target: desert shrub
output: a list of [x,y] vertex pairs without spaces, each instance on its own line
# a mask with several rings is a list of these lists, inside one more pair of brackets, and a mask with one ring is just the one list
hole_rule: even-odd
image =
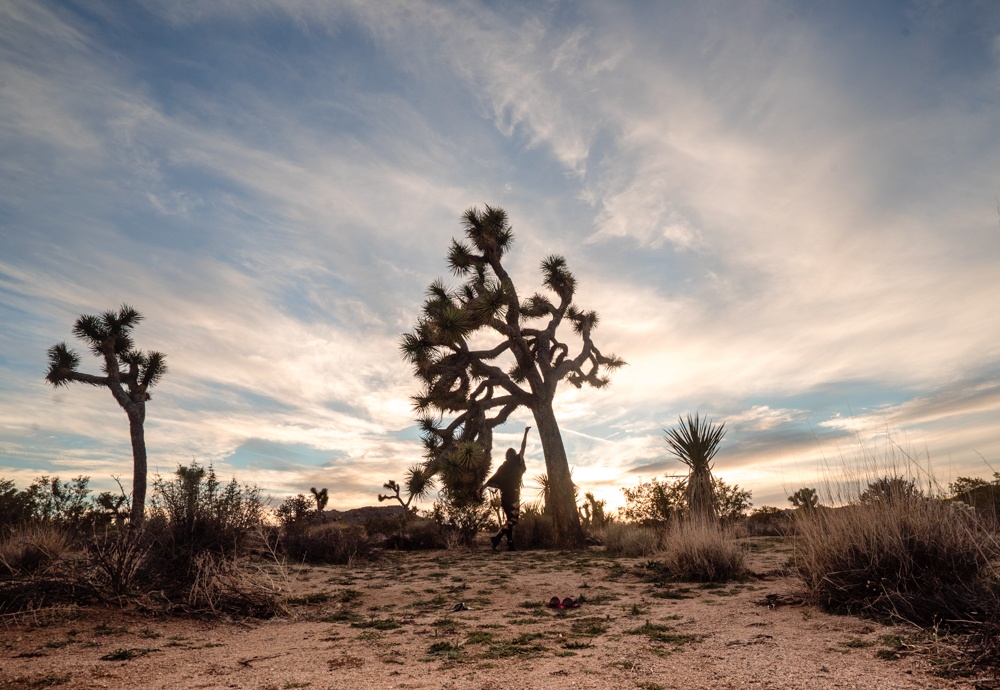
[[604,544],[607,553],[618,556],[635,557],[652,555],[659,550],[663,534],[661,529],[632,524],[620,523],[612,523],[605,526],[599,533],[599,537]]
[[[688,512],[685,479],[678,479],[661,481],[654,477],[650,482],[642,482],[635,487],[627,487],[622,489],[627,504],[620,510],[621,517],[626,521],[649,526],[665,526],[686,516]],[[721,479],[712,475],[711,480],[715,512],[724,523],[732,523],[740,519],[751,506],[752,493],[735,485],[731,486]]]
[[393,536],[398,536],[402,534],[412,516],[405,513],[393,515],[389,517],[370,517],[364,520],[363,525],[367,533],[374,538],[387,538]]
[[621,516],[625,521],[645,525],[665,525],[678,518],[686,512],[686,500],[683,480],[661,481],[654,477],[648,482],[641,482],[635,487],[626,487],[622,489],[627,504],[621,509]]
[[515,547],[519,549],[545,549],[554,548],[556,544],[556,537],[553,519],[537,507],[528,505],[522,510],[519,520],[513,532]]
[[70,539],[65,529],[58,525],[50,523],[26,523],[14,528],[4,537],[0,539],[0,577],[9,577],[32,574],[40,571],[60,559],[69,547]]
[[763,506],[755,510],[745,519],[744,528],[748,536],[786,536],[792,532],[792,518],[787,512],[779,508],[771,506]]
[[471,546],[480,532],[486,529],[498,529],[490,504],[451,500],[443,490],[442,498],[434,503],[432,509],[428,514],[438,527],[447,543],[465,546]]
[[275,515],[281,525],[285,527],[300,524],[310,523],[316,520],[318,516],[313,509],[313,502],[309,500],[306,496],[300,494],[286,498],[276,510]]
[[991,560],[1000,555],[995,538],[985,531],[972,513],[957,510],[941,500],[920,498],[900,483],[879,485],[889,491],[870,493],[866,503],[804,514],[796,521],[797,538],[795,557],[796,569],[814,600],[828,609],[870,615],[884,619],[902,620],[921,625],[977,620],[997,609],[996,598],[988,589],[996,586]]
[[686,521],[676,525],[664,535],[661,556],[662,562],[667,571],[677,580],[699,582],[721,582],[744,577],[747,572],[746,553],[729,529],[700,521]]
[[16,527],[29,521],[33,518],[34,507],[30,496],[27,492],[18,490],[12,480],[0,478],[0,539]]
[[127,529],[105,529],[103,533],[95,533],[86,543],[86,561],[93,572],[94,583],[98,587],[109,592],[113,597],[122,597],[133,593],[137,590],[143,569],[147,564],[150,551],[155,545],[155,541],[145,527],[134,527]]
[[1000,473],[994,473],[995,478],[991,483],[979,478],[972,478],[960,477],[949,486],[952,499],[963,503],[973,508],[979,518],[995,531],[1000,529]]
[[311,525],[298,529],[286,529],[282,536],[281,545],[284,552],[290,559],[299,562],[346,564],[355,559],[369,557],[372,552],[372,543],[364,528],[360,525],[329,523]]
[[[234,479],[227,484],[221,483],[211,465],[206,469],[193,462],[189,467],[179,466],[170,480],[157,476],[154,482],[149,514],[143,529],[149,536],[149,548],[133,580],[146,591],[158,590],[170,608],[207,613],[227,612],[242,615],[265,615],[270,606],[277,606],[277,599],[268,604],[261,599],[276,597],[276,592],[263,580],[246,572],[239,559],[253,547],[262,543],[264,505],[257,487],[240,484]],[[233,589],[226,594],[226,586]]]
[[[380,531],[384,535],[383,548],[403,550],[426,550],[447,548],[447,541],[439,526],[432,520],[414,516],[409,519],[400,522],[395,519],[391,521],[398,524],[398,528],[392,532]],[[372,533],[371,529],[366,521],[366,530]]]
[[221,484],[211,464],[206,469],[193,462],[189,467],[179,466],[171,480],[158,476],[154,479],[149,520],[150,532],[157,535],[157,552],[168,562],[186,567],[188,561],[196,554],[207,552],[240,555],[248,545],[259,537],[259,529],[263,522],[264,506],[258,487],[240,484],[234,479],[228,484]]
[[898,476],[879,478],[869,483],[867,487],[858,497],[858,501],[863,504],[882,502],[890,503],[911,501],[922,496],[923,492],[917,488],[914,480]]
[[206,551],[198,554],[193,561],[193,578],[185,593],[184,610],[204,612],[215,614],[227,613],[260,618],[270,618],[285,611],[279,596],[280,588],[260,571],[250,572],[234,559],[228,556]]

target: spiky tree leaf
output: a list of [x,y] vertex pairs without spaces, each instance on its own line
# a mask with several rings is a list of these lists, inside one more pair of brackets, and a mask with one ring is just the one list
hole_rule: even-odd
[[73,351],[69,349],[65,343],[60,343],[49,348],[48,353],[49,369],[46,375],[46,380],[54,386],[68,385],[70,381],[67,377],[67,373],[76,371],[80,361],[80,357]]
[[435,484],[433,476],[425,470],[424,466],[418,465],[412,465],[407,469],[406,486],[407,495],[411,498],[416,499],[425,499],[433,489]]
[[151,388],[157,384],[167,372],[166,358],[164,354],[155,350],[146,354],[140,370],[140,385],[145,389]]

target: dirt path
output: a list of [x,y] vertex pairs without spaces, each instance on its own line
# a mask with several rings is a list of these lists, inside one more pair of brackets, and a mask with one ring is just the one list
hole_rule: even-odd
[[[370,564],[292,569],[288,582],[294,615],[283,619],[245,623],[156,618],[101,609],[84,609],[0,630],[0,688],[254,688],[284,690],[295,688],[474,688],[478,690],[521,688],[713,688],[932,688],[973,687],[969,682],[947,681],[931,675],[924,655],[891,660],[900,631],[850,617],[830,616],[811,606],[785,605],[795,594],[796,581],[779,573],[746,582],[716,587],[657,585],[641,578],[647,559],[611,559],[596,551],[581,553],[525,552],[493,554],[483,550],[389,554]],[[775,573],[787,557],[781,544],[761,541],[754,556],[754,571]],[[587,598],[581,608],[563,611],[545,608],[550,596]],[[468,610],[450,611],[459,602]]]

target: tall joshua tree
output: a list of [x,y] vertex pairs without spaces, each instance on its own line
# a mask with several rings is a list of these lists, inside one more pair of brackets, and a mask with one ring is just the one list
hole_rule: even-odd
[[[521,406],[531,409],[542,444],[551,496],[546,509],[553,518],[558,542],[569,545],[583,541],[567,457],[552,406],[558,383],[564,379],[578,388],[585,384],[601,389],[609,383],[608,374],[625,363],[613,355],[604,355],[591,340],[599,315],[573,305],[576,281],[562,256],[550,255],[541,262],[543,282],[549,294],[537,293],[523,301],[502,262],[514,239],[513,231],[503,208],[468,209],[461,218],[467,241],[452,241],[447,260],[452,273],[466,281],[456,289],[449,289],[440,279],[429,286],[422,312],[413,330],[402,337],[400,349],[424,387],[414,399],[427,453],[421,476],[427,479],[439,474],[450,498],[460,504],[480,500],[476,493],[490,469],[493,430]],[[558,327],[568,324],[578,339],[574,355]]]
[[716,522],[718,518],[715,503],[711,461],[715,456],[725,432],[725,424],[715,425],[706,420],[700,420],[697,412],[694,417],[687,415],[687,420],[679,419],[679,426],[666,432],[665,439],[672,454],[690,469],[685,488],[690,512],[693,519],[706,522]]
[[144,437],[145,404],[151,398],[148,392],[166,373],[165,355],[154,351],[144,352],[134,348],[131,331],[143,317],[132,307],[123,304],[118,311],[107,311],[97,316],[84,314],[74,323],[73,334],[88,345],[94,355],[102,359],[103,377],[77,372],[81,357],[63,342],[48,349],[49,369],[45,380],[56,387],[78,382],[107,388],[128,416],[134,464],[132,502],[130,518],[133,525],[141,524],[144,514],[147,478],[147,458]]

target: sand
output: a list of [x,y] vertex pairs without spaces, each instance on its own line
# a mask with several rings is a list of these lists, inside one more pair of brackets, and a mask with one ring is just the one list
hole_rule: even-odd
[[[790,548],[779,540],[753,540],[752,566],[757,576],[744,582],[707,587],[694,584],[657,585],[643,579],[649,559],[609,558],[599,548],[581,552],[489,552],[488,548],[384,554],[374,562],[354,565],[274,568],[292,602],[288,616],[266,621],[205,620],[159,616],[99,607],[54,610],[0,628],[0,688],[253,688],[281,690],[296,688],[474,688],[478,690],[522,688],[688,688],[971,688],[974,680],[946,680],[932,674],[930,654],[908,654],[896,641],[911,632],[848,616],[833,616],[797,601],[799,582],[783,569]],[[579,608],[558,611],[545,606],[552,596],[587,599]],[[451,611],[460,602],[466,610]]]

